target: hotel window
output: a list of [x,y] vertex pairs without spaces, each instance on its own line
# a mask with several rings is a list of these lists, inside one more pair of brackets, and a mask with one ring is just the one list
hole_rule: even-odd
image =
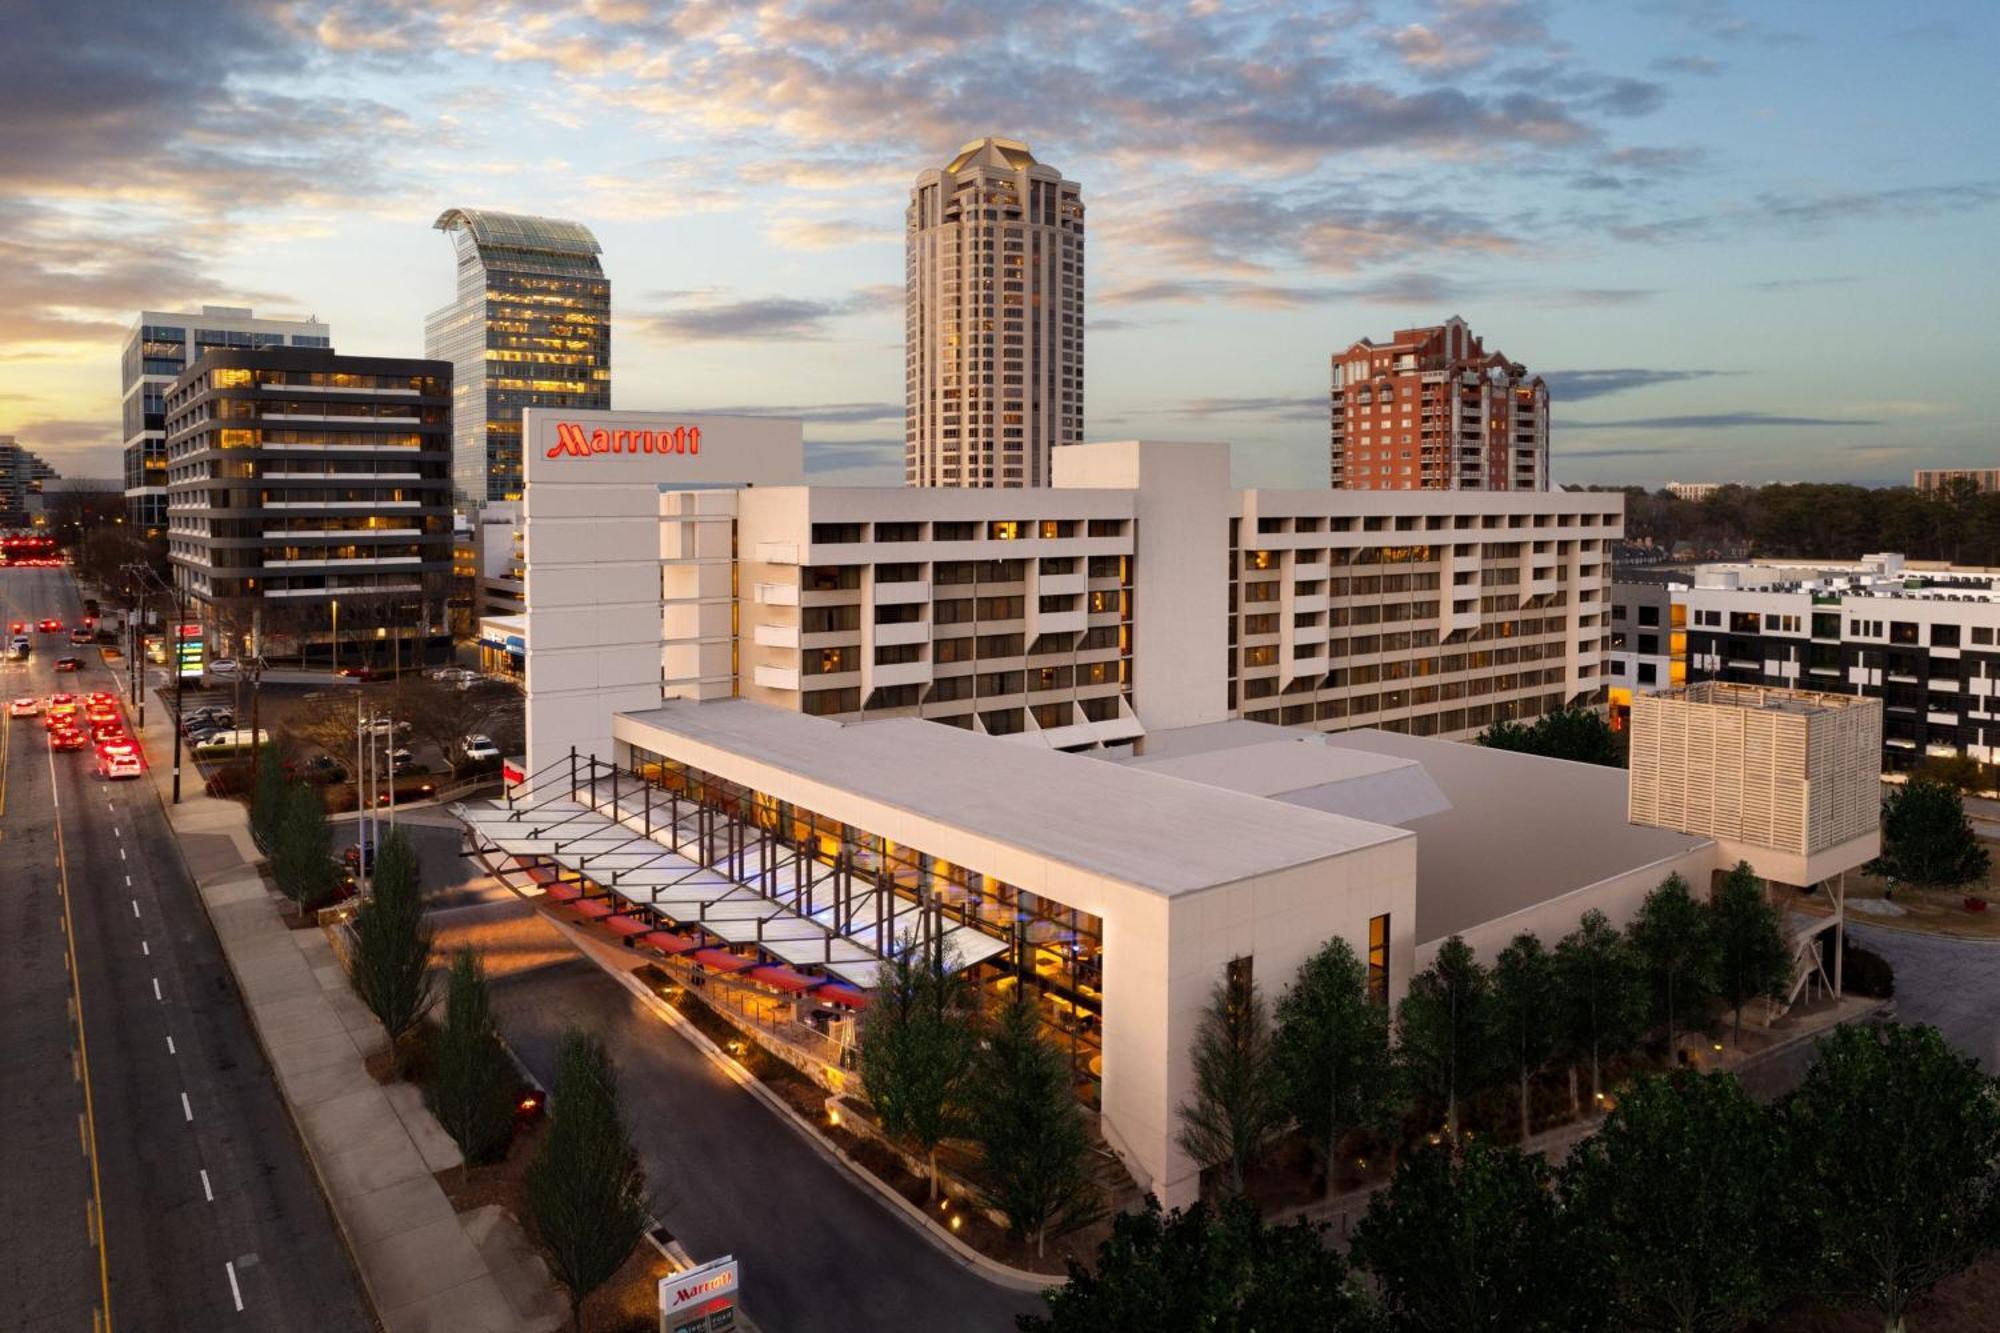
[[1368,929],[1367,984],[1369,998],[1376,1003],[1386,1005],[1389,997],[1390,976],[1389,968],[1390,932],[1390,915],[1384,914],[1370,918]]

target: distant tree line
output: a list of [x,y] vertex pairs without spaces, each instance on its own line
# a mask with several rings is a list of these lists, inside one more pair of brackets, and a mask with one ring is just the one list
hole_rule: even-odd
[[1907,487],[1872,488],[1834,483],[1771,484],[1759,487],[1728,485],[1699,502],[1680,499],[1667,492],[1618,487],[1626,496],[1626,534],[1629,541],[1649,541],[1669,554],[1685,543],[1693,557],[1795,557],[1849,560],[1871,552],[1896,551],[1916,559],[2000,567],[2000,494],[1982,494],[1969,482],[1956,482],[1932,496]]

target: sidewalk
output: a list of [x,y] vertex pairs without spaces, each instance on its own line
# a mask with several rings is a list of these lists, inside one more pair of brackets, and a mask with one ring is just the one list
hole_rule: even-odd
[[353,993],[325,935],[319,930],[291,930],[280,915],[291,907],[264,882],[242,805],[206,796],[196,775],[184,771],[182,804],[170,805],[171,732],[155,723],[143,739],[150,775],[321,1186],[387,1333],[547,1333],[567,1320],[566,1305],[517,1224],[492,1207],[457,1215],[432,1173],[459,1164],[458,1151],[409,1084],[377,1085],[363,1061],[385,1044],[379,1025]]

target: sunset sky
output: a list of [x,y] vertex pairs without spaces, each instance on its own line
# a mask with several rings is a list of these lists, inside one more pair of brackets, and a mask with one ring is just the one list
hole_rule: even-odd
[[805,416],[811,466],[824,480],[898,481],[902,430],[902,215],[912,177],[983,133],[1017,137],[1081,185],[1088,213],[1088,438],[1229,439],[1241,484],[1320,485],[1325,477],[1327,356],[1357,338],[1461,314],[1494,346],[1551,378],[1557,482],[1836,479],[1907,483],[1911,467],[2000,464],[1997,111],[2000,7],[1986,0],[1884,6],[1851,0],[1465,0],[1101,5],[1079,1],[537,4],[489,0],[307,4],[77,2],[10,10],[0,74],[0,423],[70,476],[118,472],[118,345],[138,309],[221,303],[325,319],[344,353],[421,355],[423,316],[452,295],[451,245],[429,225],[449,205],[575,217],[596,230],[614,290],[613,406],[774,412]]

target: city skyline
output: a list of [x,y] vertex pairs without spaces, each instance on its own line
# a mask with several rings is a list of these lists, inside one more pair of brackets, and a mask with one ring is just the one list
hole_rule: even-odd
[[[893,482],[900,472],[901,225],[911,179],[988,133],[1026,141],[1081,185],[1092,207],[1087,438],[1229,439],[1242,484],[1316,486],[1325,478],[1325,359],[1369,331],[1463,318],[1550,379],[1555,483],[1830,478],[1905,484],[1914,467],[1978,466],[1995,437],[1996,409],[1969,396],[1987,349],[1934,331],[1974,324],[1994,291],[1980,247],[2000,186],[1980,173],[1963,100],[1995,53],[1974,5],[1937,6],[1926,23],[1883,30],[1861,7],[1732,7],[1702,0],[1603,7],[1450,0],[1429,5],[1195,6],[1138,20],[1108,9],[946,10],[921,21],[856,5],[646,7],[409,9],[387,3],[135,13],[127,24],[61,9],[27,15],[8,56],[7,107],[21,132],[0,163],[8,262],[0,309],[0,423],[70,476],[117,472],[119,339],[139,310],[233,303],[334,324],[343,354],[417,356],[426,314],[451,299],[453,271],[428,222],[456,203],[577,219],[600,235],[616,289],[617,407],[787,412],[805,417],[815,478]],[[1037,65],[1047,95],[1027,96],[1008,64],[965,65],[965,47],[1050,47]]]

